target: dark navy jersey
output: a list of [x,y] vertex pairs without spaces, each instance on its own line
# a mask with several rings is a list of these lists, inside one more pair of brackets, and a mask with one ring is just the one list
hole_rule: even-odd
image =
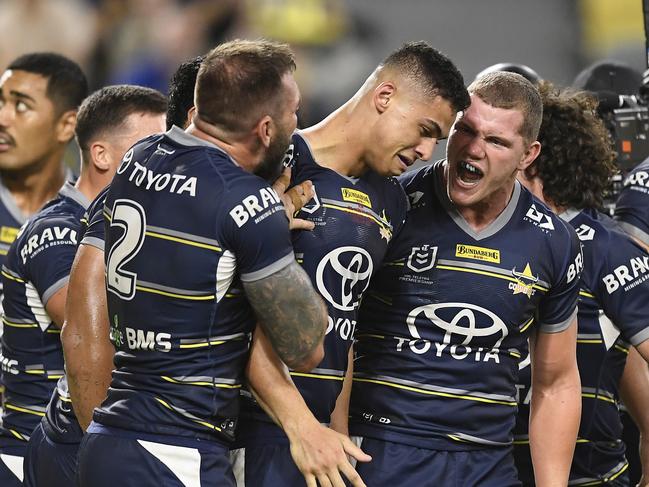
[[328,324],[324,345],[325,353],[323,361],[309,373],[291,372],[292,378],[310,409],[320,422],[328,423],[340,391],[347,367],[349,349],[352,343],[357,319],[357,312],[363,293],[368,286],[373,272],[379,268],[393,235],[399,231],[404,221],[408,202],[403,190],[395,178],[382,177],[372,171],[366,171],[361,178],[346,177],[317,163],[306,140],[296,133],[292,140],[292,185],[311,179],[314,186],[315,195],[296,216],[311,221],[315,224],[314,230],[293,232],[293,244],[298,261],[308,274],[315,288],[325,301],[328,311]]
[[[20,228],[25,222],[27,218],[17,206],[9,190],[0,182],[0,266],[4,265],[7,257],[10,246],[16,238]],[[1,302],[3,291],[2,284],[0,280],[0,314],[2,313]],[[0,333],[3,327],[0,324]]]
[[106,199],[110,186],[106,186],[98,195],[90,205],[82,221],[81,245],[90,245],[97,248],[103,252],[105,243],[105,228],[104,209]]
[[576,233],[517,183],[507,206],[494,222],[480,232],[475,233],[449,201],[443,181],[444,162],[440,162],[400,177],[411,204],[405,226],[393,243],[384,264],[372,281],[361,307],[356,337],[350,430],[352,434],[432,449],[460,450],[511,445],[516,412],[516,382],[520,358],[527,354],[527,339],[536,318],[540,332],[554,333],[566,329],[575,318],[582,258]]
[[[58,382],[46,410],[46,422],[42,423],[48,438],[58,443],[79,443],[84,433],[79,424],[71,404],[71,399],[65,374]],[[103,215],[103,209],[106,196],[109,187],[106,187],[89,206],[81,219],[78,240],[83,244],[90,244],[97,247],[101,244],[100,248],[103,253],[104,220]],[[100,231],[100,239],[96,234]]]
[[[44,415],[46,407],[57,382],[63,375],[63,356],[59,329],[52,321],[45,308],[49,299],[67,284],[77,245],[81,218],[89,202],[70,182],[65,184],[57,197],[46,205],[23,226],[16,240],[11,246],[2,270],[5,293],[4,300],[4,333],[2,339],[3,368],[2,377],[5,388],[5,397],[2,434],[26,440]],[[59,384],[65,409],[72,411],[65,382]]]
[[247,172],[218,147],[173,127],[169,132],[144,139],[127,152],[111,184],[105,203],[106,280],[111,339],[117,351],[114,360],[115,368],[106,401],[94,413],[94,420],[105,425],[139,432],[213,439],[232,439],[238,415],[238,398],[248,354],[250,334],[256,323],[254,314],[242,291],[242,282],[259,280],[279,271],[294,261],[287,219],[280,199],[264,180]]
[[[581,278],[578,320],[577,357],[582,387],[582,413],[577,445],[570,475],[571,485],[596,485],[588,483],[622,473],[626,468],[622,440],[622,427],[619,414],[619,384],[624,368],[630,344],[637,346],[649,337],[649,256],[620,230],[616,222],[605,215],[594,210],[572,211],[560,215],[574,227],[582,244],[584,259],[584,270]],[[528,426],[531,378],[529,360],[521,362],[519,393],[519,413],[515,434],[515,443],[528,445]]]
[[627,176],[624,181],[622,190],[616,202],[615,214],[615,218],[626,233],[649,245],[649,159],[647,159],[633,169]]

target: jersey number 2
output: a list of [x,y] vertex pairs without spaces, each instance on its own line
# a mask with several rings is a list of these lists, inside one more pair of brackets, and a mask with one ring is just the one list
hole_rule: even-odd
[[107,276],[107,289],[127,301],[133,299],[136,291],[137,274],[124,270],[124,266],[135,257],[141,248],[144,241],[146,228],[146,217],[143,207],[134,201],[125,199],[119,199],[114,202],[110,226],[123,229],[123,234],[114,244],[110,250],[107,260],[106,268]]

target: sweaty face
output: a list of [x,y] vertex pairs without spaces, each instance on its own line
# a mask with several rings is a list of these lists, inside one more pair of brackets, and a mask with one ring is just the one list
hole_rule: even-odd
[[449,196],[456,206],[460,208],[484,207],[495,208],[496,214],[504,209],[511,195],[518,170],[523,169],[534,159],[532,144],[526,143],[519,130],[523,121],[523,115],[520,110],[496,108],[486,103],[476,96],[472,94],[470,107],[458,114],[456,122],[452,129],[447,146],[447,189]]
[[387,110],[380,115],[373,137],[373,142],[366,157],[368,166],[380,175],[387,176],[395,176],[403,173],[418,160],[426,161],[431,158],[438,140],[446,138],[456,114],[449,101],[439,96],[425,98],[413,92],[402,89],[392,100]]
[[54,105],[46,94],[48,80],[40,75],[18,70],[6,70],[0,79],[0,170],[20,170],[37,166],[48,159],[54,153],[61,148],[62,142],[58,141],[56,131],[57,118]]
[[285,102],[281,104],[279,111],[279,115],[274,119],[275,133],[272,137],[265,156],[263,160],[255,170],[255,174],[265,179],[272,183],[281,173],[282,169],[282,163],[286,151],[290,143],[291,137],[297,126],[297,111],[299,107],[300,99],[300,93],[296,82],[291,74],[285,74],[283,80],[283,95]]

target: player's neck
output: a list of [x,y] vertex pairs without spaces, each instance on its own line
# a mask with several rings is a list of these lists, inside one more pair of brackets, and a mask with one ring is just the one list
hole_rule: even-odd
[[514,191],[514,186],[512,185],[511,189],[509,188],[498,191],[479,202],[470,206],[459,206],[455,205],[457,210],[474,232],[481,232],[491,225],[501,214],[507,207],[510,201]]
[[238,139],[224,132],[218,131],[215,126],[206,123],[195,116],[193,123],[189,125],[185,131],[192,135],[215,145],[225,152],[239,165],[245,170],[252,173],[261,160],[260,154],[251,148],[259,145],[252,143],[246,143],[246,141]]
[[355,126],[355,118],[352,114],[353,107],[348,102],[319,123],[300,132],[303,137],[309,142],[315,161],[321,166],[326,167],[346,176],[359,177],[368,169],[364,162],[362,149],[364,145],[361,139],[362,128]]
[[105,188],[110,183],[114,174],[112,171],[101,173],[94,171],[86,165],[82,165],[87,163],[82,163],[80,174],[74,186],[90,201],[94,200],[104,187]]
[[4,185],[9,191],[18,207],[24,215],[30,216],[40,209],[46,202],[54,198],[65,181],[65,169],[61,161],[62,154],[57,154],[41,164],[36,164],[27,169],[20,171],[0,171],[0,176]]

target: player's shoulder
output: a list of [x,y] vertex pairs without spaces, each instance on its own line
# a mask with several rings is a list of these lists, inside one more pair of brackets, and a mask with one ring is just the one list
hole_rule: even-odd
[[517,217],[516,222],[525,228],[537,238],[542,238],[552,242],[576,241],[577,237],[575,231],[572,226],[567,223],[558,216],[544,203],[523,186],[516,183],[520,190],[519,200],[516,211]]

